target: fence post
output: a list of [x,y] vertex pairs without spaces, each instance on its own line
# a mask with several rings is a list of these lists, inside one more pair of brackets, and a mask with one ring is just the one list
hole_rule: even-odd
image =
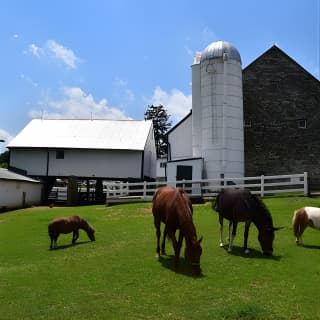
[[264,197],[264,175],[261,175],[261,191],[260,194],[261,192],[261,197]]
[[308,196],[308,173],[306,172],[304,172],[304,196]]
[[147,184],[145,180],[143,183],[143,200],[146,200],[147,186]]

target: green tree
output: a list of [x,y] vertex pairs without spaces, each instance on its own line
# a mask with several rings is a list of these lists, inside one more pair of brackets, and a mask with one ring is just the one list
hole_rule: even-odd
[[166,156],[167,152],[167,143],[168,145],[166,133],[170,128],[172,124],[170,120],[169,122],[170,115],[168,115],[167,110],[161,105],[156,106],[152,105],[147,107],[148,108],[144,115],[145,120],[152,120],[153,124],[157,154],[158,157]]
[[9,162],[9,151],[6,151],[1,154],[0,155],[0,167],[3,168],[8,168]]

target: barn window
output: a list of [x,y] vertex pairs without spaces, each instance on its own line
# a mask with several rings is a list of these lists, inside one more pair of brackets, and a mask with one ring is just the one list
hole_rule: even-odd
[[57,150],[56,153],[56,159],[64,159],[64,150]]
[[251,128],[252,126],[252,121],[250,120],[245,120],[244,123],[244,127]]
[[298,120],[298,128],[302,129],[306,129],[307,127],[307,120],[305,119],[302,119]]

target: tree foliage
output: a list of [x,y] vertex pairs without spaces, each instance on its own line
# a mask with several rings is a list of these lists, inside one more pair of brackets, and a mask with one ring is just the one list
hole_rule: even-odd
[[167,110],[161,105],[156,106],[152,105],[147,107],[148,108],[144,115],[145,120],[152,120],[153,124],[155,139],[157,154],[158,157],[166,156],[167,152],[167,138],[166,134],[172,124],[170,120],[169,122],[170,115],[168,115]]
[[6,151],[0,154],[0,167],[3,168],[8,168],[9,160],[9,151]]

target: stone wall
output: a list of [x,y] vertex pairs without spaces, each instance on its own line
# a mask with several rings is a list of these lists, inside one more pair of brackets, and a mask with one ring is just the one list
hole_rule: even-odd
[[274,46],[243,70],[244,121],[245,145],[245,176],[301,173],[305,171],[309,173],[311,188],[320,188],[320,82],[277,47]]

